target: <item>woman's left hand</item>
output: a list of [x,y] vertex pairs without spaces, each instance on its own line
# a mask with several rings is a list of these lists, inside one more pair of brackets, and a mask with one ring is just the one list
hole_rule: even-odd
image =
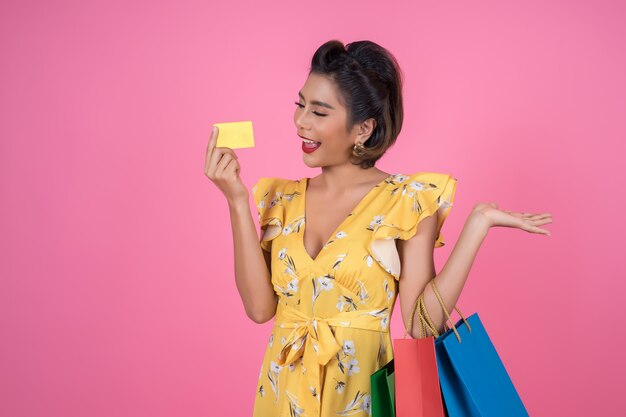
[[548,223],[552,223],[552,217],[551,213],[534,213],[507,211],[499,209],[497,203],[479,203],[474,207],[474,211],[480,213],[487,221],[490,227],[494,226],[509,227],[513,227],[521,229],[531,233],[539,233],[551,236],[550,231],[537,227]]

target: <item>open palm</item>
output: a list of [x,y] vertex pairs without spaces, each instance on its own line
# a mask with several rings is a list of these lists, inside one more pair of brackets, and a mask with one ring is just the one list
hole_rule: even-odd
[[474,209],[482,213],[489,221],[491,226],[512,227],[521,229],[531,233],[537,233],[551,236],[550,231],[537,227],[545,224],[552,223],[552,213],[538,213],[520,212],[508,211],[499,209],[497,203],[478,203]]

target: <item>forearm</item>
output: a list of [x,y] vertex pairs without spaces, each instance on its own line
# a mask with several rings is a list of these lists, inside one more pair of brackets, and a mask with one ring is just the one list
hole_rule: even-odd
[[271,284],[270,273],[266,264],[248,202],[248,201],[229,202],[229,207],[233,237],[236,285],[248,316],[255,322],[260,323],[267,321],[274,316],[276,308],[276,295]]
[[[459,238],[443,268],[435,277],[434,281],[447,309],[451,313],[459,298],[479,249],[489,230],[488,223],[481,213],[473,211],[467,219]],[[424,305],[438,332],[442,334],[444,324],[447,318],[429,282],[423,291],[424,295]],[[413,323],[412,335],[419,335],[419,320],[415,319]],[[426,335],[433,334],[427,330]]]

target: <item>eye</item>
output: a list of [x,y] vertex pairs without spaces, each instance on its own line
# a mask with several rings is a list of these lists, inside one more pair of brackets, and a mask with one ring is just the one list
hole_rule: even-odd
[[[328,115],[326,114],[319,113],[315,111],[311,112],[318,116],[324,117]],[[305,106],[298,102],[294,102],[298,107],[302,108]]]

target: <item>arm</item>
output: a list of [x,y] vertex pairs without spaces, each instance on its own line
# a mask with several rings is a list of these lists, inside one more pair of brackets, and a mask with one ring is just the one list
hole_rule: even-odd
[[247,315],[254,321],[258,323],[266,322],[274,316],[277,305],[277,299],[271,283],[270,274],[270,256],[262,250],[258,240],[256,230],[248,203],[249,197],[249,192],[239,176],[240,167],[236,153],[230,148],[216,146],[219,129],[214,125],[206,152],[204,173],[224,195],[228,203],[233,236],[236,284]]
[[[548,213],[535,213],[504,211],[499,209],[496,203],[478,203],[473,209],[448,260],[439,274],[435,273],[433,258],[434,243],[436,236],[436,218],[441,215],[441,211],[424,219],[419,224],[416,234],[406,241],[400,241],[398,249],[402,264],[402,275],[399,286],[403,319],[406,328],[412,307],[419,295],[423,292],[425,306],[439,333],[442,333],[446,318],[436,297],[428,283],[434,280],[449,313],[451,313],[461,293],[478,250],[491,227],[497,226],[521,229],[531,233],[537,233],[550,236],[550,232],[537,226],[552,223],[552,215]],[[408,329],[412,337],[420,334],[420,320],[414,320],[412,329]],[[429,336],[429,330],[424,333]]]
[[233,237],[236,285],[248,316],[257,323],[263,323],[268,321],[275,315],[277,304],[277,297],[272,285],[270,275],[270,253],[261,249],[247,199],[229,203],[229,207]]
[[[415,235],[406,241],[398,240],[398,249],[401,261],[402,269],[399,285],[399,294],[403,320],[406,329],[409,320],[412,308],[419,295],[424,291],[424,303],[438,331],[442,332],[446,318],[436,297],[428,283],[433,278],[448,310],[451,313],[461,293],[478,250],[489,229],[488,223],[480,211],[474,210],[469,216],[457,242],[451,253],[449,259],[438,275],[435,271],[433,254],[436,235],[437,215],[430,216],[421,221]],[[419,320],[414,319],[412,329],[408,329],[411,337],[419,337],[421,324]],[[431,335],[427,329],[426,334]]]

